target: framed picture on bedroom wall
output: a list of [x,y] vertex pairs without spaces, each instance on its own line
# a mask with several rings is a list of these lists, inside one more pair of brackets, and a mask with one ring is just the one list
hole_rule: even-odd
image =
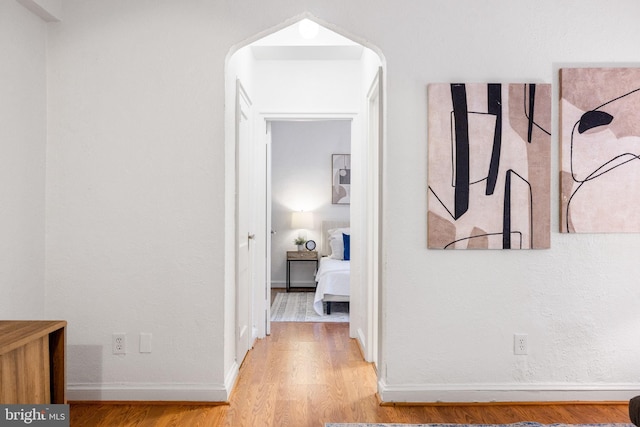
[[350,154],[332,154],[332,204],[350,204],[351,165],[350,160]]

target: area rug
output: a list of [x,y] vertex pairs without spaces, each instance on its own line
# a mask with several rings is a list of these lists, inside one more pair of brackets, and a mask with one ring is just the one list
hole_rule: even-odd
[[[271,322],[349,322],[349,307],[348,303],[332,303],[330,316],[325,314],[321,316],[315,312],[313,305],[315,293],[311,292],[288,292],[290,293],[279,292],[276,296],[271,308]],[[324,313],[326,313],[326,304],[324,307]]]
[[506,424],[396,424],[374,423],[326,423],[324,427],[410,427],[491,427],[636,427],[631,424],[618,423],[608,424],[542,424],[535,422],[518,422],[520,423]]

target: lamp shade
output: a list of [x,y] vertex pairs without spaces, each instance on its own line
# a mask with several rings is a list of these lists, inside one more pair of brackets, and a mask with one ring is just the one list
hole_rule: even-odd
[[298,211],[292,212],[292,229],[313,229],[313,216],[312,212]]

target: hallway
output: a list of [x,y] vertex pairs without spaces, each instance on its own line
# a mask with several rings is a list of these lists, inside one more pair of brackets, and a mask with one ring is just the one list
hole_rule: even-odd
[[336,421],[349,422],[375,418],[381,409],[375,396],[376,386],[375,372],[372,365],[363,360],[355,341],[348,338],[348,323],[301,323],[273,322],[270,338],[257,342],[255,347],[248,355],[242,367],[238,385],[232,397],[225,426],[322,426],[324,422]]

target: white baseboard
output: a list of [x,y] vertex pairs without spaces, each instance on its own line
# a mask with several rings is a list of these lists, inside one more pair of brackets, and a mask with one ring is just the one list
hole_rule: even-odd
[[182,401],[205,402],[228,402],[228,394],[224,386],[215,384],[128,384],[68,384],[67,391],[67,400],[72,401]]
[[371,360],[368,360],[368,352],[366,344],[366,340],[365,335],[361,328],[357,328],[357,335],[356,339],[358,340],[362,354],[367,362],[371,362]]
[[389,385],[383,380],[378,381],[378,392],[381,400],[386,403],[399,402],[423,403],[430,402],[542,402],[565,401],[626,401],[635,396],[640,394],[640,385],[634,384],[488,384],[465,385],[419,384]]
[[239,367],[238,363],[234,360],[233,364],[227,373],[225,377],[225,382],[224,387],[226,395],[225,397],[225,401],[228,401],[232,391],[236,384],[239,374]]
[[204,384],[172,383],[168,384],[158,383],[127,383],[123,384],[87,383],[71,383],[67,385],[67,400],[72,401],[172,401],[197,402],[227,402],[238,377],[239,371],[239,366],[235,362],[226,376],[224,384]]

